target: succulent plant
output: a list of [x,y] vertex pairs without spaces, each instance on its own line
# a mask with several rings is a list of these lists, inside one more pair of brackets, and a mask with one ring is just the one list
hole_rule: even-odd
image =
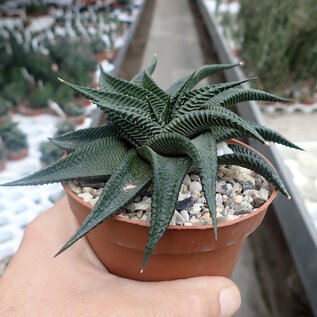
[[62,108],[66,115],[70,117],[77,117],[82,116],[85,112],[85,107],[81,104],[79,103],[69,102],[62,107]]
[[1,135],[3,141],[6,148],[9,152],[18,152],[27,148],[27,139],[25,134],[14,124],[12,124],[11,127],[0,131],[0,137]]
[[0,97],[0,116],[4,116],[7,115],[10,110],[12,106],[12,103],[8,100],[4,98]]
[[[40,162],[45,166],[52,164],[61,158],[65,151],[51,142],[45,141],[46,142],[41,142],[40,145],[39,149],[41,153]],[[55,137],[57,137],[63,134],[73,131],[76,127],[74,125],[66,121],[65,122],[61,122],[57,127],[57,131],[55,135]]]
[[259,90],[238,88],[243,81],[214,84],[201,88],[194,88],[199,81],[215,73],[234,67],[239,65],[209,65],[203,66],[187,76],[177,81],[164,92],[151,77],[156,65],[156,57],[151,64],[129,82],[101,71],[98,90],[67,83],[71,87],[91,100],[108,115],[109,123],[104,126],[80,130],[62,135],[51,141],[69,153],[67,157],[44,169],[24,178],[5,184],[10,186],[19,185],[35,185],[62,181],[79,180],[91,181],[108,180],[97,203],[77,231],[57,254],[61,253],[99,224],[129,203],[152,183],[153,185],[151,223],[149,235],[142,266],[143,270],[153,250],[165,232],[173,215],[182,181],[190,167],[195,167],[200,175],[204,192],[213,222],[215,236],[217,237],[217,223],[215,203],[215,189],[217,165],[222,164],[239,165],[253,170],[262,175],[288,197],[288,192],[275,170],[263,157],[246,148],[236,145],[231,146],[233,153],[217,157],[216,144],[235,137],[252,137],[263,143],[270,141],[299,149],[298,147],[273,130],[244,120],[227,108],[232,104],[248,100],[286,101],[284,99]]
[[31,94],[29,99],[30,107],[33,108],[38,108],[47,107],[48,103],[47,105],[48,100],[52,97],[53,93],[53,89],[51,85],[47,84],[46,85],[40,88],[39,88]]
[[5,158],[5,148],[1,138],[0,139],[0,164]]
[[105,43],[101,37],[95,37],[91,42],[90,44],[92,49],[94,53],[99,53],[104,52],[104,51],[106,47]]

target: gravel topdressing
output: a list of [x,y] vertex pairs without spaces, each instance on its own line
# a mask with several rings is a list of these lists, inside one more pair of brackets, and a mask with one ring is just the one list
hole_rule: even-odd
[[[269,184],[263,177],[248,169],[236,166],[219,166],[217,174],[216,193],[216,207],[218,223],[233,220],[247,214],[251,213],[265,203],[268,199],[271,193]],[[177,205],[169,225],[191,226],[194,225],[208,225],[212,223],[199,176],[193,172],[185,176],[180,190]],[[121,210],[117,214],[123,217],[148,222],[151,220],[151,205],[152,185],[144,191],[142,195],[138,196]],[[76,182],[68,182],[69,188],[84,201],[88,203],[92,206],[97,202],[105,184],[101,182],[95,183]]]

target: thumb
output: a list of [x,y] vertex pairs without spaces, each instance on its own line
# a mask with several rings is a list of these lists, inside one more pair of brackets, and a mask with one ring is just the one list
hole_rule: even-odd
[[190,311],[194,312],[193,316],[226,317],[233,316],[233,314],[237,312],[241,303],[241,298],[239,288],[230,280],[223,277],[196,277],[198,278],[193,278],[168,282],[163,282],[168,289],[172,286],[174,295],[175,295],[179,292],[181,300],[184,301],[184,305],[180,305],[188,309],[188,303],[190,303]]

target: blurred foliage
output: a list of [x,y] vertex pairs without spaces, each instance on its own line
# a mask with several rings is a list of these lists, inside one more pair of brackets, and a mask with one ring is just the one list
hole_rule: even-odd
[[12,103],[8,100],[4,98],[0,97],[0,116],[4,116],[8,114],[11,109],[12,105]]
[[18,152],[27,148],[27,140],[26,136],[15,124],[11,124],[10,126],[5,129],[1,130],[0,131],[0,135],[3,141],[6,148],[9,152]]
[[[39,149],[41,153],[40,162],[45,166],[49,165],[55,162],[61,158],[64,153],[64,150],[58,147],[54,144],[46,141],[47,142],[41,142]],[[60,123],[57,127],[57,132],[55,133],[55,137],[59,136],[68,132],[70,132],[74,130],[75,129],[74,125],[66,121]]]
[[282,91],[287,97],[294,97],[294,92],[302,87],[308,87],[309,91],[308,93],[312,94],[317,78],[317,0],[268,0],[264,1],[240,0],[241,6],[238,18],[242,41],[241,50],[241,55],[253,73],[259,76],[262,84],[265,89],[279,93]]
[[78,103],[70,102],[66,104],[62,107],[62,108],[66,115],[66,116],[73,117],[78,117],[84,115],[85,111],[85,107],[82,104]]

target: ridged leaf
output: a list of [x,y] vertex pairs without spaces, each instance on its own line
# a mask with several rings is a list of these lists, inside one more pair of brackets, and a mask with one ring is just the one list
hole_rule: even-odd
[[[101,71],[100,76],[100,91],[111,92],[130,96],[135,98],[143,102],[146,102],[146,98],[148,98],[151,104],[154,109],[156,115],[161,112],[165,105],[163,101],[153,93],[149,90],[145,89],[125,80],[111,75],[105,72]],[[104,85],[105,82],[108,85]]]
[[178,114],[183,114],[187,112],[201,109],[208,100],[221,92],[231,88],[239,85],[252,79],[247,79],[245,80],[237,81],[233,82],[216,84],[210,85],[209,86],[193,90],[186,93],[182,99],[181,103],[182,103],[178,110]]
[[218,65],[205,65],[201,67],[191,74],[187,80],[185,81],[183,85],[173,97],[172,103],[174,104],[173,111],[173,117],[177,116],[178,111],[181,106],[182,100],[186,93],[199,83],[200,81],[209,76],[218,72],[238,66],[239,64],[220,64]]
[[217,164],[217,147],[215,138],[211,132],[206,132],[191,140],[179,134],[171,133],[161,134],[151,139],[147,144],[150,147],[155,151],[167,155],[188,155],[192,160],[194,164],[198,169],[199,175],[200,173],[203,188],[214,226],[215,236],[217,239],[217,223],[216,214],[215,195]]
[[[300,150],[304,150],[287,139],[277,132],[264,126],[256,124],[249,122],[249,123],[266,141],[278,143],[288,147]],[[252,136],[248,131],[239,131],[231,128],[223,127],[217,127],[212,130],[216,137],[217,143],[233,138],[249,137]]]
[[209,100],[205,103],[205,107],[217,105],[225,107],[241,102],[255,100],[267,101],[282,102],[287,102],[288,100],[259,90],[253,89],[232,88],[216,95]]
[[184,89],[187,91],[191,89],[196,85],[202,80],[207,77],[212,75],[218,72],[238,66],[239,64],[218,64],[220,65],[214,64],[216,65],[205,65],[201,67],[196,70],[191,74],[184,77],[172,84],[166,91],[169,95],[173,95],[180,94]]
[[254,128],[252,128],[248,122],[242,119],[231,111],[227,109],[223,108],[218,109],[214,107],[213,109],[207,110],[192,111],[174,119],[164,128],[162,132],[176,132],[188,137],[192,137],[196,135],[200,132],[208,130],[218,126],[229,127],[236,129],[240,131],[246,131],[262,142],[266,142],[265,141]]
[[152,75],[156,67],[157,61],[156,55],[155,54],[149,66],[143,70],[135,76],[132,78],[131,82],[136,85],[140,87],[143,87],[144,77],[145,74]]
[[237,145],[230,145],[230,149],[235,153],[233,154],[223,155],[218,157],[218,164],[222,164],[237,165],[250,169],[263,176],[270,182],[274,185],[288,198],[291,198],[285,186],[277,173],[273,168],[263,157],[248,149]]
[[128,151],[128,149],[124,142],[119,138],[115,137],[105,137],[90,144],[82,147],[73,152],[66,157],[41,170],[16,181],[14,181],[4,184],[4,186],[30,185],[34,185],[54,183],[62,181],[77,180],[98,180],[105,179],[115,171]]
[[61,81],[66,84],[79,93],[96,104],[97,106],[102,105],[108,104],[108,108],[115,108],[126,107],[127,105],[132,108],[139,113],[146,113],[150,114],[149,108],[147,104],[145,98],[144,100],[140,100],[136,98],[126,95],[118,93],[102,91],[87,87],[85,87],[70,83],[63,80]]
[[[113,123],[120,128],[119,132],[124,131],[124,137],[133,144],[138,143],[143,144],[151,137],[155,135],[161,131],[161,126],[151,119],[148,103],[145,103],[146,111],[144,109],[143,102],[139,101],[138,99],[123,95],[112,93],[101,92],[103,98],[95,101],[96,105],[102,110],[109,115]],[[91,93],[84,87],[68,83],[67,84],[77,91],[80,92],[88,97]]]
[[54,138],[50,138],[50,141],[67,152],[71,152],[81,147],[91,143],[101,138],[113,136],[118,136],[118,132],[112,124],[108,124],[105,126],[97,127],[82,129],[75,131],[69,132]]
[[173,215],[178,198],[179,191],[184,177],[191,164],[191,160],[188,158],[182,158],[166,157],[158,154],[145,145],[144,147],[138,149],[139,153],[151,162],[154,176],[153,181],[152,207],[151,216],[151,224],[142,267],[143,270],[152,252],[165,232],[170,222]]
[[89,215],[88,215],[75,234],[73,235],[56,255],[60,254],[68,248],[79,239],[85,235],[91,230],[122,208],[144,189],[152,179],[152,171],[150,165],[140,158],[134,149],[131,149],[119,166],[107,182],[103,191],[96,204]]
[[155,94],[158,97],[166,104],[167,103],[169,99],[169,95],[164,92],[156,83],[147,73],[145,73],[143,79],[143,87],[148,90]]
[[257,124],[251,123],[256,131],[262,136],[265,140],[281,144],[288,147],[300,150],[304,150],[303,149],[290,141],[283,136],[279,133],[267,127]]

